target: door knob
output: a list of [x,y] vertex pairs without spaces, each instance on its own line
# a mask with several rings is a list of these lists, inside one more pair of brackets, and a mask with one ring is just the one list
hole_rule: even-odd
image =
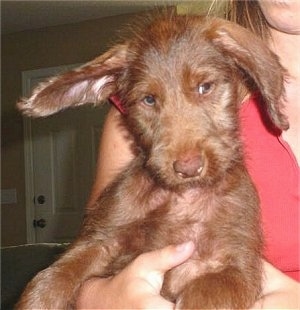
[[42,218],[38,220],[33,220],[33,225],[36,229],[37,227],[44,228],[46,225],[46,220]]
[[45,203],[46,201],[46,199],[44,195],[40,195],[36,197],[35,196],[34,201],[35,203],[41,205]]

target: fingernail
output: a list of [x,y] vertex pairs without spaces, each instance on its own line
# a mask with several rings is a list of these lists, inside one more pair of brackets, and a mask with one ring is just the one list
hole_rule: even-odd
[[187,241],[189,242],[185,242],[176,246],[176,251],[179,252],[184,252],[188,250],[189,249],[191,249],[191,247],[194,247],[194,243],[191,241]]

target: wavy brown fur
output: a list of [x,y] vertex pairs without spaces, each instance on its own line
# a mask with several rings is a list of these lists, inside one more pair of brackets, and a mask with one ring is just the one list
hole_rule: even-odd
[[88,207],[80,234],[65,254],[51,266],[40,273],[30,282],[17,305],[17,309],[66,309],[74,306],[74,300],[82,283],[93,276],[108,276],[116,274],[141,253],[190,240],[196,244],[196,249],[191,259],[167,273],[161,294],[166,298],[177,303],[179,308],[207,309],[214,308],[233,308],[242,309],[251,307],[261,293],[262,272],[261,268],[262,246],[259,206],[257,194],[244,165],[244,157],[239,129],[239,104],[243,97],[246,86],[253,85],[261,92],[270,118],[278,129],[285,129],[289,126],[281,110],[280,98],[283,94],[283,70],[274,54],[255,36],[241,27],[223,20],[165,14],[154,17],[152,22],[136,30],[133,36],[84,66],[40,84],[29,99],[23,99],[18,106],[26,115],[45,116],[71,106],[89,103],[100,104],[112,95],[119,94],[127,113],[119,118],[135,139],[139,154],[105,191],[99,198],[96,204]]

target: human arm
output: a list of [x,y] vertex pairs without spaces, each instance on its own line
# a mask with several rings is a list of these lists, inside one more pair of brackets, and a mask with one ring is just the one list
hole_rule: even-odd
[[[169,302],[160,296],[160,290],[162,286],[164,273],[168,270],[187,260],[194,250],[194,245],[190,242],[177,247],[173,246],[169,246],[163,249],[147,253],[141,255],[119,274],[113,278],[103,279],[95,277],[86,282],[82,287],[77,302],[77,309],[84,309],[174,309],[175,305]],[[264,262],[264,270],[265,278],[263,288],[263,297],[253,306],[252,310],[263,309],[300,309],[300,284],[290,278],[268,263]]]
[[263,293],[263,297],[256,303],[252,309],[300,309],[300,283],[292,279],[277,269],[268,262],[264,261],[263,267],[265,278],[264,277]]
[[119,171],[121,171],[134,157],[130,144],[130,135],[125,128],[120,125],[120,112],[116,108],[112,107],[111,108],[104,123],[102,134],[100,138],[98,155],[94,182],[89,199],[88,204],[89,205],[93,204],[97,199],[105,187],[112,181]]
[[[112,278],[105,279],[95,278],[91,279],[85,283],[81,289],[79,297],[77,301],[77,308],[82,309],[125,309],[174,309],[175,305],[162,298],[160,294],[164,273],[169,269],[183,262],[190,256],[193,251],[194,247],[192,243],[187,243],[178,248],[170,246],[160,250],[142,254],[118,275]],[[282,273],[277,269],[268,263],[264,262],[264,270],[265,278],[263,290],[263,296],[252,308],[253,310],[262,309],[300,309],[300,284]]]

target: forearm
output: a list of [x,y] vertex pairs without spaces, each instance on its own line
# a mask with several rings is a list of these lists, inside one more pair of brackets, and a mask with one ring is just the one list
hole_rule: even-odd
[[116,177],[117,173],[125,167],[134,156],[130,147],[130,138],[129,134],[124,127],[120,125],[120,113],[113,106],[109,112],[105,121],[102,133],[99,142],[99,148],[96,169],[94,183],[89,198],[88,205],[93,205],[105,187]]
[[253,309],[300,309],[300,284],[287,276],[268,263],[264,261],[264,268],[265,276],[263,292],[263,297],[254,305]]
[[[95,277],[89,280],[84,283],[83,284],[80,289],[76,301],[76,308],[79,309],[99,309],[104,308],[105,304],[104,300],[99,298],[99,296],[104,289],[105,289],[105,285],[107,281],[108,280]],[[101,302],[103,302],[103,307],[101,306]],[[102,294],[103,296],[106,294]]]

